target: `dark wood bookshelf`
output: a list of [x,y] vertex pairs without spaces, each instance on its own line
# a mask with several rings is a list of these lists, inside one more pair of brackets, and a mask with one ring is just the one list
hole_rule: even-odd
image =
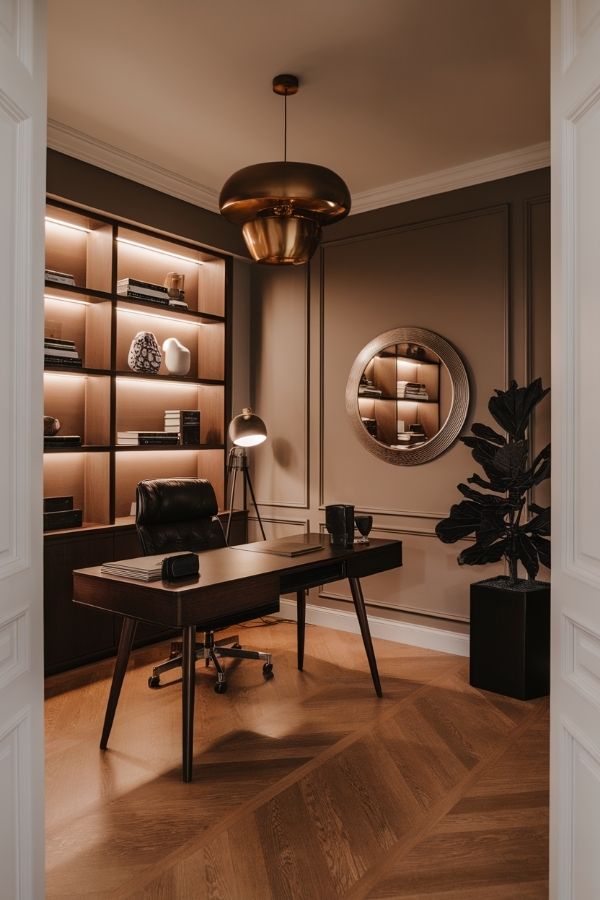
[[[231,336],[232,258],[177,237],[125,222],[52,198],[47,201],[46,268],[74,275],[75,285],[45,279],[45,337],[74,342],[83,362],[82,367],[45,363],[44,413],[61,420],[61,433],[82,435],[82,445],[44,447],[44,496],[73,496],[73,506],[83,511],[83,526],[45,531],[45,607],[46,669],[48,674],[114,654],[120,626],[116,619],[100,622],[93,612],[75,608],[71,600],[72,570],[141,554],[131,509],[138,480],[159,477],[206,477],[213,483],[221,508],[225,507],[226,432],[231,416]],[[149,375],[127,369],[127,354],[132,339],[138,331],[152,331],[161,347],[167,337],[176,336],[191,352],[191,371],[184,377],[167,372],[164,356],[159,374]],[[118,445],[118,431],[162,431],[165,409],[200,409],[201,443],[197,445]],[[117,293],[117,281],[126,277],[161,286],[171,270],[185,275],[184,298],[189,308],[184,310]],[[246,540],[246,512],[234,512],[234,542]],[[165,638],[165,631],[146,625],[139,636],[139,643]]]

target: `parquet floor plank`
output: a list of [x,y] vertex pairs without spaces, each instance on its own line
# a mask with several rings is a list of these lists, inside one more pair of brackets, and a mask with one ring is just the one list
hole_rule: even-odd
[[212,692],[213,676],[198,670],[194,781],[184,785],[180,779],[180,684],[173,684],[152,692],[147,687],[148,668],[165,655],[165,646],[138,650],[124,687],[108,752],[99,752],[98,742],[111,668],[110,661],[47,680],[47,899],[119,900],[332,900],[336,898],[384,900],[502,900],[509,897],[538,900],[547,895],[547,701],[522,703],[469,688],[466,660],[433,651],[374,641],[384,690],[383,700],[374,696],[360,637],[309,626],[305,672],[295,669],[295,626],[281,623],[243,630],[241,643],[270,650],[275,656],[276,678],[264,683],[259,667],[246,662],[231,668],[229,690],[223,697]]

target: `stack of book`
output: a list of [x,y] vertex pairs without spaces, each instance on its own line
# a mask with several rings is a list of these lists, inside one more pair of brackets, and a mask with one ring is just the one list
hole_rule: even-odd
[[146,582],[158,580],[161,578],[164,555],[149,556],[105,563],[101,565],[101,573],[122,577],[125,577]]
[[425,384],[399,380],[397,383],[397,395],[398,399],[421,401],[429,399]]
[[382,394],[382,390],[376,387],[372,381],[368,379],[363,375],[360,382],[358,391],[359,397],[381,398]]
[[73,275],[68,273],[65,273],[50,269],[45,269],[45,280],[58,284],[75,285],[75,279]]
[[200,443],[200,410],[176,410],[165,410],[165,432],[178,437],[179,444],[183,446],[198,446]]
[[54,497],[46,497],[43,501],[43,530],[46,531],[76,527],[82,526],[82,509],[73,509],[73,496],[56,496]]
[[178,435],[162,431],[119,431],[117,434],[117,444],[121,446],[177,446],[179,442]]
[[74,342],[50,337],[46,337],[44,341],[44,364],[47,366],[65,366],[73,368],[82,368],[82,362],[81,358]]
[[178,298],[171,298],[166,287],[156,284],[143,281],[129,277],[125,277],[117,281],[117,294],[123,296],[134,299],[140,299],[160,305],[187,310],[188,306],[183,299],[181,290]]
[[54,435],[44,435],[44,449],[59,447],[72,447],[81,446],[82,443],[80,435],[64,435],[56,434]]

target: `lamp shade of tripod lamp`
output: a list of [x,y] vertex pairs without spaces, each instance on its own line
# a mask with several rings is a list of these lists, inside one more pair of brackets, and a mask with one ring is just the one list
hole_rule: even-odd
[[255,446],[265,441],[267,437],[267,430],[264,422],[260,417],[253,413],[249,407],[243,409],[241,414],[233,418],[229,426],[229,436],[233,444],[242,447],[246,447]]
[[229,436],[233,445],[228,456],[227,473],[229,494],[228,503],[229,509],[226,532],[227,544],[229,542],[237,476],[237,472],[241,470],[244,486],[244,508],[247,488],[249,491],[263,539],[265,539],[265,534],[255,497],[248,467],[246,448],[256,446],[264,442],[267,437],[267,431],[264,421],[249,408],[244,408],[241,414],[233,418],[229,426]]

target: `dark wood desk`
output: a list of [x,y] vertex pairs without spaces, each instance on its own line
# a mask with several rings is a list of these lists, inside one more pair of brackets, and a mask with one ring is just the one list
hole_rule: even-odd
[[182,684],[183,754],[183,781],[191,781],[192,769],[196,629],[207,630],[223,624],[229,615],[235,620],[247,609],[254,609],[262,600],[267,604],[287,593],[296,593],[298,608],[298,669],[303,668],[305,619],[305,592],[308,588],[348,578],[375,689],[378,696],[382,694],[360,581],[362,577],[402,566],[402,546],[400,541],[371,539],[368,544],[356,544],[348,550],[329,547],[328,536],[312,535],[323,543],[324,549],[294,557],[252,552],[235,547],[202,552],[200,556],[200,578],[196,580],[175,585],[159,581],[149,583],[103,574],[99,566],[73,571],[73,598],[75,603],[122,615],[123,624],[100,745],[103,750],[107,745],[138,621],[148,622],[182,629],[183,649]]

